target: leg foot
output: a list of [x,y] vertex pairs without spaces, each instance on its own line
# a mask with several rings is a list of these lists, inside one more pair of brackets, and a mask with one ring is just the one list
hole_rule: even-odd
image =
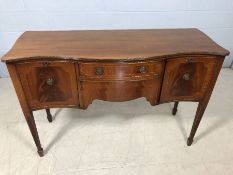
[[187,141],[187,146],[191,146],[192,142],[193,144],[193,139],[192,138],[188,138]]
[[155,106],[156,105],[156,101],[147,100],[150,102],[151,106]]
[[199,102],[198,106],[194,120],[191,131],[189,137],[187,141],[187,145],[190,146],[192,144],[193,140],[194,137],[198,127],[202,118],[207,105],[208,101],[204,103]]
[[177,111],[178,103],[180,102],[175,102],[172,112],[172,115],[176,115]]
[[43,148],[41,146],[40,140],[38,134],[35,121],[34,118],[33,114],[31,111],[30,115],[25,115],[26,120],[32,135],[38,151],[38,154],[41,156],[43,156]]
[[46,109],[47,117],[48,121],[51,122],[52,122],[52,116],[50,112],[50,109]]
[[43,157],[44,156],[44,152],[42,147],[41,149],[37,151],[40,157]]

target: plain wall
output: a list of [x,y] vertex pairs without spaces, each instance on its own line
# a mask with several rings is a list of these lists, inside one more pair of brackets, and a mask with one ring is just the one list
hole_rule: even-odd
[[[0,0],[0,55],[2,55],[8,51],[12,46],[17,38],[26,30],[74,30],[97,29],[125,29],[148,28],[190,28],[194,27],[200,29],[207,34],[219,44],[233,52],[233,0],[146,0],[69,0],[11,0]],[[3,63],[0,63],[0,76],[5,77],[8,75]],[[224,63],[224,67],[231,67],[233,56],[229,55]]]

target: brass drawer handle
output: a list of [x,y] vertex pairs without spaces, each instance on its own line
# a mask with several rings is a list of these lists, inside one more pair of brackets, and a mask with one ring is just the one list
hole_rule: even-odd
[[140,73],[145,73],[146,71],[146,67],[144,66],[140,66],[142,67],[138,67],[140,68],[138,69]]
[[104,74],[104,70],[103,67],[97,67],[96,69],[96,73],[95,71],[96,75],[103,75]]
[[187,81],[190,80],[190,74],[189,73],[185,73],[183,76],[183,79]]
[[51,86],[54,85],[55,80],[52,78],[48,78],[46,81],[47,85]]

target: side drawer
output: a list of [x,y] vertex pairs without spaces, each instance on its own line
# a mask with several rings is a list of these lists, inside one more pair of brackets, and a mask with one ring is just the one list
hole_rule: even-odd
[[163,69],[163,62],[161,61],[151,61],[143,62],[145,61],[141,61],[139,62],[84,62],[79,64],[79,70],[80,78],[83,79],[90,79],[113,80],[142,79],[151,79],[151,78],[160,76],[161,73]]
[[209,87],[210,82],[211,82],[214,70],[217,63],[217,58],[213,57],[199,56],[201,57],[186,57],[176,58],[168,60],[166,65],[162,89],[161,98],[160,97],[161,102],[176,101],[180,101],[184,100],[189,101],[197,101],[201,99]]
[[24,91],[27,97],[29,103],[32,108],[36,109],[48,107],[71,106],[78,106],[78,96],[76,76],[75,65],[74,63],[66,61],[39,61],[35,62],[25,62],[17,64],[17,70],[21,80]]

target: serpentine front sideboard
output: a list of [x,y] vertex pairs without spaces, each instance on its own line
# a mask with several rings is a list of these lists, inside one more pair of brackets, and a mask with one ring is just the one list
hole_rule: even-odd
[[50,108],[71,107],[86,109],[95,99],[118,102],[132,100],[137,98],[144,97],[149,101],[151,105],[155,105],[167,102],[176,102],[172,112],[175,116],[179,101],[188,101],[199,102],[190,135],[187,140],[187,145],[191,145],[196,131],[206,108],[219,73],[225,56],[230,55],[228,51],[218,45],[202,32],[197,29],[148,29],[144,30],[115,30],[83,31],[34,31],[26,32],[18,39],[13,47],[2,59],[6,64],[8,69],[26,120],[38,150],[39,155],[43,157],[43,149],[40,142],[35,122],[33,115],[33,111],[40,109],[46,109],[47,117],[50,123],[52,119]]

